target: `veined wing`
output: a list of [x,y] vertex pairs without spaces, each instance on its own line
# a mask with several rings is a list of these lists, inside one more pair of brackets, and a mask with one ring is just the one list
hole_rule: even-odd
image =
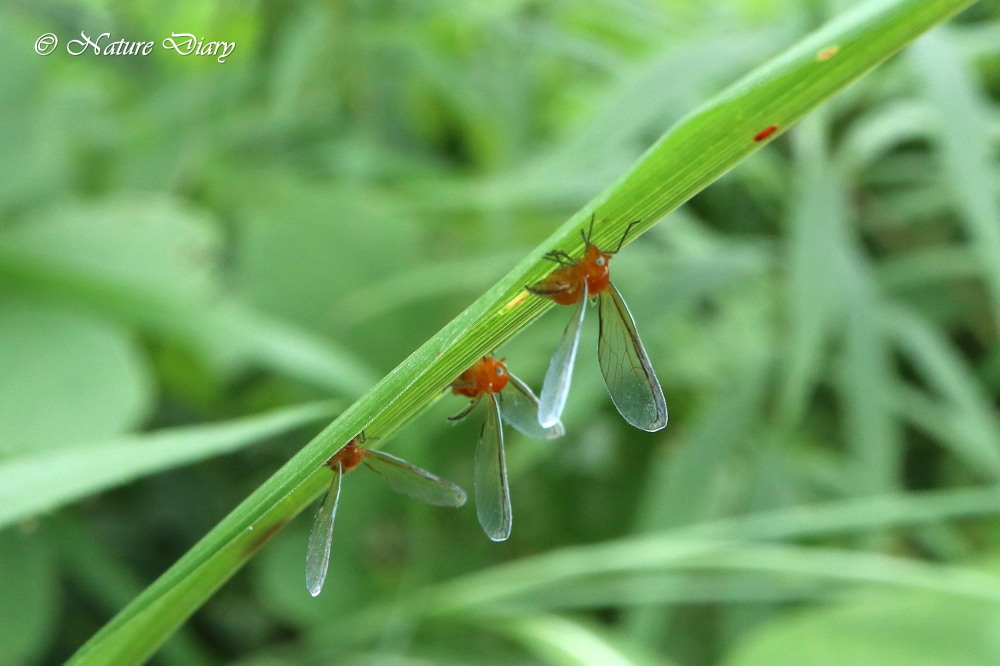
[[633,426],[646,431],[658,431],[666,426],[668,418],[666,403],[660,386],[636,330],[633,318],[617,289],[611,283],[599,296],[599,306],[600,324],[598,346],[599,361],[608,391],[618,411]]
[[526,436],[541,439],[551,439],[561,437],[565,432],[562,423],[557,420],[555,424],[547,428],[542,426],[539,421],[539,400],[525,383],[513,374],[508,373],[508,383],[506,388],[499,394],[501,409],[502,420],[512,426]]
[[480,523],[488,537],[494,541],[505,541],[511,533],[512,515],[506,471],[504,445],[499,404],[494,395],[490,393],[484,422],[477,447],[475,460],[474,485],[477,515]]
[[364,464],[382,477],[394,491],[433,505],[455,507],[463,505],[466,500],[466,493],[458,486],[434,475],[399,458],[377,450],[365,450],[363,460]]
[[568,397],[571,380],[588,294],[585,280],[581,290],[580,300],[575,304],[575,308],[551,360],[543,382],[538,413],[539,424],[546,428],[554,426],[559,422]]
[[342,474],[342,469],[338,463],[329,489],[323,499],[317,512],[309,538],[306,559],[306,583],[310,594],[314,597],[318,596],[322,590],[327,573],[329,562],[334,523],[340,494]]

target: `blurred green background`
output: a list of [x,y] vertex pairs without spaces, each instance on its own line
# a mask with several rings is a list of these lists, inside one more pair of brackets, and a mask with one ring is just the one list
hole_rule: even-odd
[[[99,2],[7,3],[0,10],[0,518],[0,664],[61,662],[307,441],[335,414],[434,333],[616,176],[675,120],[851,3],[759,0],[547,2]],[[605,393],[595,357],[596,316],[589,317],[561,440],[542,442],[507,436],[515,524],[510,542],[493,545],[481,534],[472,509],[438,510],[395,496],[366,471],[346,478],[326,590],[313,600],[303,586],[307,515],[278,534],[156,657],[156,663],[329,663],[1000,664],[1000,417],[1000,2],[981,3],[879,69],[665,220],[615,259],[614,279],[630,304],[670,405],[671,424],[655,435],[629,429]],[[447,396],[393,437],[386,449],[471,489],[472,457],[481,417],[446,423],[465,403]],[[81,32],[159,43],[173,31],[237,43],[227,62],[155,49],[149,56],[68,56],[62,46]],[[536,391],[569,311],[558,308],[499,351]],[[317,400],[333,400],[328,415],[266,425],[253,417]],[[61,38],[55,54],[38,56],[32,43],[47,31]],[[115,472],[126,449],[135,471]]]

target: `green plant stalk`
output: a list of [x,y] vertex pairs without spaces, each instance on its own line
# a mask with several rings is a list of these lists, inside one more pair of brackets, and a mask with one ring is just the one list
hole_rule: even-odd
[[[844,14],[739,81],[671,128],[624,174],[549,237],[482,296],[386,376],[307,445],[91,639],[71,658],[71,663],[136,663],[145,660],[273,534],[311,503],[330,479],[322,464],[362,428],[386,441],[386,436],[427,407],[461,371],[529,325],[552,305],[549,301],[527,295],[522,286],[543,278],[553,267],[542,254],[557,248],[578,256],[584,245],[579,233],[594,212],[598,219],[593,240],[604,248],[616,244],[630,221],[641,220],[627,240],[633,239],[813,109],[935,25],[971,4],[973,0],[897,0],[865,4]],[[771,125],[776,130],[755,141]]]

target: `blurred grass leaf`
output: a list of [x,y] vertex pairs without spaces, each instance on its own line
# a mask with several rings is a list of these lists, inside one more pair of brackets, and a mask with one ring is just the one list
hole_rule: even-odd
[[925,83],[928,100],[932,106],[935,123],[932,138],[937,145],[952,199],[978,256],[980,269],[992,297],[994,325],[1000,325],[1000,242],[1000,203],[988,127],[990,119],[982,93],[971,79],[950,31],[942,30],[917,44],[910,56]]
[[125,284],[139,291],[176,300],[203,302],[212,300],[218,289],[217,260],[221,250],[219,238],[209,221],[171,198],[131,197],[94,204],[55,207],[6,231],[2,236],[3,248],[25,259],[53,269],[57,267],[77,275],[87,275],[106,283]]
[[92,443],[83,446],[9,459],[0,463],[0,527],[97,492],[129,482],[137,478],[242,448],[294,428],[329,417],[335,409],[328,402],[290,407],[225,423],[186,427]]
[[988,664],[1000,662],[1000,634],[996,629],[1000,621],[1000,608],[995,604],[943,598],[936,595],[910,593],[896,596],[865,596],[830,607],[806,611],[774,621],[741,640],[720,663],[726,666],[839,666],[843,664],[878,664],[882,666],[938,666],[942,664]]
[[9,529],[0,531],[0,613],[5,619],[0,625],[0,662],[10,664],[31,662],[33,657],[45,644],[58,614],[57,573],[49,544],[43,540],[33,539]]
[[[754,364],[737,373],[738,378],[718,396],[715,402],[689,429],[682,441],[661,450],[660,459],[647,476],[648,481],[645,495],[638,513],[637,531],[648,532],[698,523],[717,517],[717,513],[729,509],[719,500],[724,493],[727,464],[733,459],[743,443],[752,439],[760,428],[760,416],[764,398],[766,370],[758,359]],[[626,616],[632,634],[654,642],[663,632],[672,609],[642,608]]]
[[[903,558],[836,549],[764,543],[742,543],[728,539],[688,539],[677,534],[659,533],[637,538],[623,539],[591,546],[562,549],[438,584],[435,588],[415,596],[413,615],[477,615],[486,620],[500,613],[529,605],[536,608],[556,609],[546,594],[552,590],[558,603],[569,584],[585,581],[589,584],[617,580],[627,583],[634,576],[650,585],[645,594],[629,597],[630,586],[608,587],[609,597],[595,600],[595,605],[642,605],[656,602],[698,601],[701,591],[695,586],[677,588],[677,573],[695,577],[707,572],[741,572],[753,576],[774,577],[779,583],[801,577],[835,585],[873,585],[891,588],[925,590],[951,596],[1000,605],[1000,576],[953,566],[938,566]],[[375,619],[359,613],[359,627]],[[655,589],[665,593],[661,599],[650,595]],[[653,585],[661,575],[667,584]],[[369,609],[374,617],[385,609]]]
[[825,154],[826,123],[819,123],[815,117],[805,121],[793,137],[795,164],[797,165],[790,224],[789,266],[791,270],[788,280],[789,341],[782,395],[781,410],[783,419],[793,427],[806,411],[809,398],[826,370],[821,364],[826,347],[838,332],[836,326],[842,319],[847,304],[843,279],[843,262],[838,260],[843,255],[847,222],[838,189],[828,181],[830,166]]
[[485,632],[504,631],[496,627],[511,618],[570,609],[620,607],[640,609],[650,604],[701,603],[720,600],[765,601],[769,599],[820,599],[843,593],[847,584],[858,591],[873,586],[885,595],[912,590],[930,591],[945,604],[952,597],[965,604],[986,601],[994,608],[1000,608],[1000,577],[992,571],[933,564],[912,559],[819,547],[784,544],[779,542],[932,524],[944,520],[996,513],[1000,504],[1000,491],[993,489],[967,489],[842,500],[813,506],[757,513],[591,545],[566,547],[415,589],[391,604],[391,610],[379,602],[353,612],[340,625],[343,643],[370,641],[383,630],[385,613],[396,612],[413,620],[459,618],[463,624],[476,624]]
[[628,646],[617,645],[615,641],[604,635],[594,627],[590,627],[581,622],[553,615],[526,615],[508,620],[501,620],[496,623],[497,632],[520,642],[548,663],[613,666],[627,666],[638,663],[653,665],[671,666],[671,661],[646,654],[640,656],[633,653]]
[[907,419],[930,433],[976,473],[990,480],[1000,479],[1000,423],[989,397],[983,394],[971,371],[935,329],[914,315],[900,308],[887,308],[883,315],[883,326],[896,342],[901,353],[913,366],[934,397],[924,395],[916,390],[900,391],[897,397],[897,406]]
[[141,328],[186,343],[226,370],[246,364],[282,372],[345,395],[357,396],[378,378],[371,368],[352,353],[291,324],[242,306],[224,296],[217,272],[220,260],[218,242],[205,219],[169,198],[130,198],[73,208],[59,208],[0,234],[0,275],[11,287],[44,293],[76,308],[86,306],[97,312],[109,313]]

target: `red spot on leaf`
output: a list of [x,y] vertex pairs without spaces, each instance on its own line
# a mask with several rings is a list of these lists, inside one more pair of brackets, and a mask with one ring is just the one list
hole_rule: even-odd
[[757,142],[763,141],[777,130],[777,125],[771,125],[765,129],[758,134],[754,137],[754,141]]

